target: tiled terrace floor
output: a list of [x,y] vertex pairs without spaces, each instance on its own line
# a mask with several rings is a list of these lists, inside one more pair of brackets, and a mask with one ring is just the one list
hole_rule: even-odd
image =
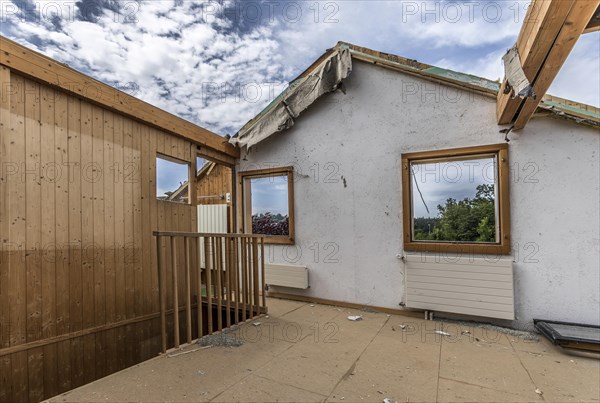
[[[417,401],[582,401],[591,402],[600,400],[600,363],[598,359],[571,355],[541,338],[537,343],[482,329],[379,313],[367,313],[349,309],[284,300],[269,299],[269,317],[256,320],[260,325],[245,324],[235,334],[246,342],[240,347],[212,347],[171,358],[159,357],[54,398],[55,402],[74,401],[115,402],[122,401],[307,401],[381,402],[385,397],[397,402]],[[363,315],[362,321],[348,321],[347,315]],[[447,336],[434,333],[436,328],[451,334]]]

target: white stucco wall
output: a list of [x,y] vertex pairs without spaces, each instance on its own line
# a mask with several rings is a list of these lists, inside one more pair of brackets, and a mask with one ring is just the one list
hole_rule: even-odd
[[[309,266],[311,289],[303,291],[282,288],[278,291],[397,309],[404,296],[403,263],[395,257],[402,252],[402,221],[400,159],[401,153],[499,143],[504,140],[495,121],[495,100],[355,61],[353,73],[346,82],[347,94],[339,92],[324,97],[303,114],[291,130],[273,136],[255,147],[240,165],[241,170],[293,165],[296,171],[295,190],[296,246],[270,246],[268,259],[275,263],[292,263]],[[597,130],[554,118],[535,118],[522,132],[511,134],[509,157],[513,172],[510,184],[513,256],[515,261],[516,312],[519,326],[527,325],[534,317],[599,324],[600,318],[600,271],[599,161],[600,136]]]

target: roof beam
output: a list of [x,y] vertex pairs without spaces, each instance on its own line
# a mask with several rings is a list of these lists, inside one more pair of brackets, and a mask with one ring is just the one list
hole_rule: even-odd
[[18,74],[86,100],[102,107],[119,113],[168,133],[188,140],[198,145],[203,146],[234,158],[239,158],[239,150],[234,147],[224,138],[208,130],[158,108],[75,70],[64,64],[31,50],[0,35],[0,63]]
[[[600,3],[600,0],[577,0],[573,5],[551,49],[546,58],[540,67],[538,74],[532,82],[534,91],[537,95],[536,99],[527,98],[519,111],[514,124],[514,130],[519,130],[525,127],[525,126],[532,116],[566,60],[594,14]],[[554,2],[561,2],[565,0],[551,0]]]
[[594,32],[600,30],[600,5],[599,5],[590,21],[586,27],[583,32],[584,34]]
[[[516,44],[521,61],[522,68],[529,82],[533,83],[565,22],[570,11],[576,0],[534,0],[529,7]],[[498,124],[511,124],[523,100],[518,97],[512,98],[510,93],[505,93],[507,82],[505,77],[497,97],[497,116]],[[543,94],[539,94],[537,98],[542,99]]]

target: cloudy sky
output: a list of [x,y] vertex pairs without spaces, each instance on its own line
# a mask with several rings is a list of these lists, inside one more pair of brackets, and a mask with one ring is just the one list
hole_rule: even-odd
[[270,177],[251,179],[252,195],[252,215],[269,213],[276,214],[280,214],[284,216],[288,215],[288,185],[286,176]]
[[[361,1],[357,0],[313,1],[266,0],[262,1],[118,0],[0,0],[1,33],[31,48],[50,56],[111,85],[116,86],[162,108],[221,134],[233,134],[258,112],[296,76],[329,47],[342,40],[436,65],[495,79],[504,75],[500,57],[515,41],[529,1]],[[549,93],[598,106],[600,102],[600,32],[582,36]]]
[[415,164],[411,165],[413,176],[412,188],[414,217],[437,217],[439,212],[437,206],[440,205],[444,206],[448,198],[452,198],[458,201],[475,197],[477,192],[477,186],[484,184],[492,185],[496,182],[495,177],[496,167],[494,158],[482,158],[460,161]]

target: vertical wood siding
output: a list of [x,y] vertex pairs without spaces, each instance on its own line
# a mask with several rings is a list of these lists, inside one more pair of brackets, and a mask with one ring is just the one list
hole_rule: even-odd
[[[154,356],[160,351],[158,288],[156,245],[151,231],[195,231],[197,223],[196,206],[156,201],[156,173],[155,158],[157,152],[190,162],[196,158],[196,147],[192,143],[18,75],[0,65],[1,96],[0,103],[0,401],[39,401],[109,374]],[[192,255],[196,264],[196,252],[193,246]],[[177,261],[184,262],[183,256],[178,256]],[[165,250],[164,259],[171,259]],[[178,269],[183,277],[182,264]],[[180,291],[182,305],[184,293]]]

